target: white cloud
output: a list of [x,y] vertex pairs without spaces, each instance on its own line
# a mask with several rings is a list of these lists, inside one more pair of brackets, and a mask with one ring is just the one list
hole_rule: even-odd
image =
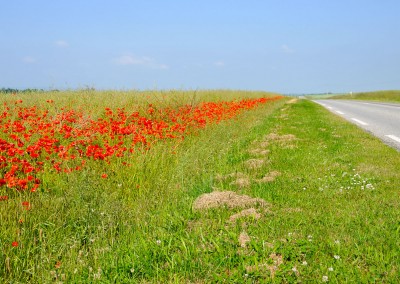
[[22,58],[22,61],[25,63],[32,64],[37,62],[37,59],[31,56],[26,56]]
[[225,66],[225,62],[224,62],[220,60],[215,62],[214,61],[214,65],[217,67],[224,67]]
[[141,66],[153,69],[163,69],[161,70],[169,69],[169,65],[163,64],[158,63],[152,58],[144,56],[139,56],[141,57],[130,55],[123,55],[121,56],[116,58],[112,61],[117,65],[134,65]]
[[285,44],[284,43],[281,47],[282,51],[285,53],[294,53],[294,50],[287,45]]
[[55,45],[59,47],[67,47],[68,45],[68,43],[66,41],[62,40],[58,40],[54,42]]

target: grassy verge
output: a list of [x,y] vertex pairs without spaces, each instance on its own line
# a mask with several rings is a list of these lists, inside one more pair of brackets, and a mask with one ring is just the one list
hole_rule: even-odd
[[388,102],[400,102],[400,91],[398,90],[392,90],[390,91],[385,91],[365,92],[359,93],[349,94],[334,96],[330,97],[330,99],[340,99],[361,100],[377,101]]
[[[2,227],[0,231],[2,249],[0,278],[5,282],[22,283],[44,283],[63,281],[69,283],[236,283],[354,282],[359,283],[374,282],[399,283],[399,242],[400,218],[398,189],[400,185],[400,154],[354,126],[331,114],[321,107],[307,100],[294,101],[280,100],[245,113],[234,120],[224,121],[188,138],[176,148],[169,144],[160,144],[130,160],[131,167],[123,167],[120,160],[105,164],[93,163],[84,171],[66,175],[49,174],[45,178],[47,191],[32,193],[18,193],[6,203],[0,203]],[[198,197],[204,194],[229,192],[231,198],[223,200],[214,195],[200,203]],[[17,233],[23,245],[14,248],[9,245]],[[26,198],[31,198],[32,208],[25,210],[20,205]],[[99,173],[108,172],[108,179],[99,179]],[[216,205],[208,210],[202,207]]]

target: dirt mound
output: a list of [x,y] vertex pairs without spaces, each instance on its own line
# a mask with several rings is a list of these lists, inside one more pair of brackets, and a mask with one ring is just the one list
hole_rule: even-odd
[[244,232],[241,232],[238,238],[238,241],[239,243],[242,248],[245,248],[247,243],[251,241],[250,237],[249,236],[246,232],[242,231]]
[[[267,150],[260,148],[254,148],[256,149],[252,149],[248,151],[251,155],[265,156],[268,155],[270,151],[268,150]],[[261,145],[259,146],[264,147],[269,146],[267,145],[265,146]],[[262,142],[265,143],[269,143],[267,142]]]
[[194,201],[193,206],[193,210],[201,210],[213,208],[227,207],[231,209],[234,208],[242,208],[254,206],[258,205],[263,206],[267,205],[266,201],[260,198],[253,198],[249,196],[245,195],[241,195],[231,191],[215,191],[213,192],[204,194],[200,196]]
[[249,217],[253,218],[257,220],[257,219],[261,218],[261,214],[257,212],[255,208],[248,208],[250,209],[245,209],[240,212],[235,214],[231,216],[230,215],[229,221],[233,223],[234,222],[238,219],[245,217]]
[[294,98],[286,102],[286,104],[292,104],[297,103],[298,99],[296,98]]
[[259,168],[264,164],[264,160],[262,159],[250,159],[245,162],[245,166],[249,169],[255,169]]
[[255,181],[262,183],[265,183],[274,181],[276,178],[277,177],[281,175],[281,173],[277,171],[272,171],[267,174],[262,178]]
[[240,177],[242,178],[237,178],[236,180],[231,183],[231,185],[234,185],[240,188],[245,188],[250,186],[251,184],[250,179],[247,177]]
[[269,141],[285,142],[289,141],[293,141],[297,139],[295,135],[291,134],[281,135],[279,135],[275,133],[271,133],[267,135],[266,134],[265,139]]

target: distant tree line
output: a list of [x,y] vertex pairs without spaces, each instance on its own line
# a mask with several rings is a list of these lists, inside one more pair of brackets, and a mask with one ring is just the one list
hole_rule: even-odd
[[43,92],[46,90],[40,89],[30,89],[32,88],[25,89],[21,89],[5,88],[1,88],[0,91],[0,93],[26,93],[39,92]]

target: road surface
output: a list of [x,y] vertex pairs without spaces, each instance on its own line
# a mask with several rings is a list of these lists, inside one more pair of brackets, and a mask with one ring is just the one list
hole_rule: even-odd
[[323,106],[332,112],[342,117],[364,129],[381,139],[387,144],[395,148],[400,151],[400,104],[382,103],[363,101],[335,100],[315,100],[315,102]]

